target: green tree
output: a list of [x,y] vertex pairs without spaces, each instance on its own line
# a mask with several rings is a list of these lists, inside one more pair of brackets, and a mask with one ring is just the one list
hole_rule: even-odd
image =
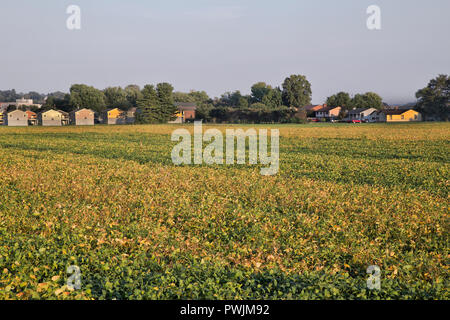
[[55,109],[64,111],[69,112],[77,108],[75,108],[71,105],[70,100],[70,94],[66,94],[59,92],[53,94],[49,94],[45,102],[41,107],[41,111],[47,111],[45,110]]
[[83,108],[89,108],[97,112],[102,112],[106,110],[105,96],[102,91],[97,89],[93,87],[82,84],[73,84],[70,89],[70,104],[74,109]]
[[249,106],[249,99],[246,97],[242,96],[239,100],[239,104],[238,105],[240,109],[247,109]]
[[350,108],[351,98],[349,94],[349,93],[344,92],[340,92],[327,98],[327,100],[326,104],[331,107],[342,107],[343,110],[347,110]]
[[126,97],[130,105],[134,107],[137,107],[137,101],[142,98],[142,93],[140,87],[137,85],[132,85],[129,85],[124,89],[126,94]]
[[173,94],[173,98],[175,102],[184,103],[196,103],[195,98],[188,93],[182,92],[174,92]]
[[300,108],[305,106],[311,104],[311,97],[312,93],[311,89],[311,85],[304,75],[291,75],[290,77],[286,78],[282,86],[283,90],[282,95],[284,105],[291,107]]
[[137,101],[137,106],[140,110],[137,116],[137,122],[142,123],[158,123],[158,112],[159,114],[158,105],[158,98],[157,93],[153,85],[145,85],[142,90],[140,98]]
[[10,90],[0,91],[0,101],[5,102],[15,102],[15,100],[20,98],[20,95],[16,93],[15,89]]
[[263,110],[267,110],[269,109],[267,105],[266,105],[262,103],[259,102],[251,104],[250,108],[252,109]]
[[374,108],[380,110],[383,108],[383,102],[381,97],[376,93],[370,92],[366,92],[368,93],[365,93],[364,97],[366,101],[368,109],[369,108]]
[[127,92],[123,89],[120,87],[109,87],[103,90],[107,107],[114,108],[128,109],[133,105],[128,101],[127,96]]
[[368,92],[364,94],[357,94],[351,99],[350,103],[350,107],[353,108],[374,108],[380,110],[383,108],[383,104],[382,99],[378,94],[372,92]]
[[448,121],[449,117],[450,109],[450,77],[447,75],[440,75],[436,78],[431,80],[426,87],[417,91],[416,96],[418,100],[417,106],[418,110],[423,113],[427,117],[435,117],[441,120]]
[[244,103],[244,108],[245,106],[245,102],[243,102],[243,98],[247,99],[247,98],[243,96],[239,90],[232,92],[227,92],[223,94],[217,103],[217,106],[222,107],[230,107],[235,108],[239,107],[240,108],[242,107],[241,103]]
[[261,103],[263,102],[263,98],[272,90],[272,87],[264,82],[258,82],[251,87],[251,99],[252,103]]
[[281,89],[277,87],[277,88],[274,89],[270,88],[270,89],[265,95],[262,99],[262,103],[270,108],[275,109],[277,109],[281,107],[283,103],[282,97],[282,93]]
[[211,120],[211,112],[214,108],[213,104],[203,103],[198,106],[198,107],[196,111],[196,119],[200,120],[209,121]]
[[42,103],[44,101],[45,97],[45,95],[39,93],[34,91],[31,91],[23,96],[25,97],[23,98],[28,99],[32,99],[34,103]]
[[367,107],[367,103],[365,99],[363,94],[355,94],[353,98],[351,99],[350,106],[352,108],[365,108]]
[[159,83],[157,86],[157,92],[159,112],[158,119],[159,117],[159,122],[165,123],[169,121],[174,119],[177,111],[177,108],[174,103],[173,94],[174,89],[172,85],[168,83]]
[[192,91],[188,94],[192,99],[193,97],[193,102],[197,103],[198,105],[210,103],[211,100],[207,93],[204,91]]

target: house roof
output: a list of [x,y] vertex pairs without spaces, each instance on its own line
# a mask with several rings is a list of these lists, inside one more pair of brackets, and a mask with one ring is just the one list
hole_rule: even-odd
[[54,112],[62,114],[60,111],[52,109],[51,109],[49,110],[48,110],[40,112],[40,114],[52,113],[56,113]]
[[317,110],[314,111],[318,112],[328,112],[335,109],[340,108],[342,107],[323,107]]
[[176,105],[174,106],[178,107],[179,110],[184,111],[195,111],[197,108],[197,104],[193,103],[188,103],[178,102],[174,104]]
[[19,109],[18,109],[8,112],[8,114],[20,112],[21,113],[25,113],[25,112]]
[[349,113],[350,114],[359,114],[371,108],[355,108],[357,109],[350,110]]
[[392,110],[383,110],[383,112],[387,115],[400,115],[406,112],[411,110],[416,111],[412,109],[394,109]]
[[76,110],[70,112],[70,114],[75,114],[81,111],[88,111],[92,113],[94,113],[94,111],[90,109],[84,108]]
[[57,111],[64,115],[68,115],[70,114],[62,110],[57,109],[59,110],[55,110]]
[[197,106],[196,103],[184,102],[176,102],[175,105],[178,106],[192,107],[195,106],[195,107]]

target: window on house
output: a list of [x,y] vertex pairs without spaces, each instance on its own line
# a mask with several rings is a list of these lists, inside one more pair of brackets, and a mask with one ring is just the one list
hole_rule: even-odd
[[416,115],[414,115],[414,119],[417,120],[418,118],[418,116]]
[[402,121],[403,120],[405,119],[403,114],[401,117]]

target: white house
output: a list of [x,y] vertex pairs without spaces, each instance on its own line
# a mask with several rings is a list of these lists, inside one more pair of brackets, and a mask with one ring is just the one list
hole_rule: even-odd
[[347,119],[350,120],[354,120],[369,121],[369,118],[371,114],[378,111],[377,109],[373,108],[358,108],[351,110],[348,112]]

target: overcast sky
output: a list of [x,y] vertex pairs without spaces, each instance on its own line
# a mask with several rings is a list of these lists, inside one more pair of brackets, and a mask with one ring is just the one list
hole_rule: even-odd
[[[73,83],[85,83],[100,88],[162,82],[171,82],[177,91],[204,90],[213,97],[235,89],[247,94],[253,82],[263,81],[278,87],[289,74],[305,74],[312,85],[314,103],[321,103],[330,95],[339,91],[357,92],[376,91],[389,103],[402,103],[415,101],[414,94],[440,73],[450,74],[450,31],[450,0],[276,0],[60,0],[0,0],[0,34],[1,38],[0,61],[0,90],[13,89],[26,92],[31,90],[46,93],[59,90],[67,92]],[[381,31],[371,31],[366,28],[367,6],[377,4],[381,9]],[[68,30],[66,9],[71,3],[81,7],[81,30]]]

